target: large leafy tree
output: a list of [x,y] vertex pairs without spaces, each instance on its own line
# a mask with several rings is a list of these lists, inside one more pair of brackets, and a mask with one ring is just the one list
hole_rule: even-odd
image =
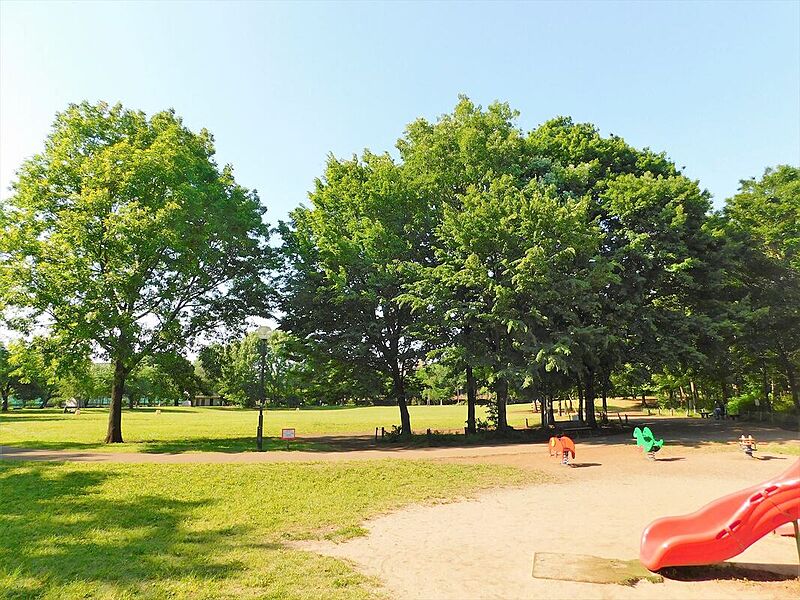
[[11,392],[15,385],[18,381],[18,377],[15,373],[15,367],[11,359],[11,353],[7,347],[0,341],[0,411],[4,412],[8,411],[8,403]]
[[250,314],[265,314],[271,253],[267,243],[269,232],[257,194],[236,184],[231,167],[215,164],[213,139],[209,131],[191,132],[171,110],[150,116],[115,105],[81,103],[58,114],[43,151],[21,165],[11,198],[0,210],[0,292],[6,313],[13,324],[44,322],[63,357],[80,359],[94,352],[104,355],[115,365],[106,442],[122,442],[121,405],[126,376],[148,356],[181,351],[201,333],[224,326],[239,327]]
[[580,327],[577,311],[594,300],[595,295],[606,283],[608,271],[594,258],[600,235],[586,218],[587,203],[583,200],[559,196],[554,187],[533,181],[519,190],[510,176],[494,180],[487,192],[474,188],[464,196],[460,209],[446,208],[439,234],[442,250],[439,255],[440,263],[429,271],[426,279],[438,282],[434,287],[452,290],[445,297],[455,300],[447,313],[449,318],[470,325],[475,357],[482,357],[497,397],[497,416],[499,429],[507,427],[505,406],[511,382],[518,380],[522,388],[533,388],[552,397],[555,378],[548,374],[569,370],[569,361]]
[[365,152],[362,159],[340,160],[330,157],[323,178],[317,180],[315,189],[310,195],[312,206],[295,209],[290,223],[281,227],[285,265],[282,295],[282,328],[313,343],[336,360],[390,381],[390,395],[398,404],[403,435],[411,435],[411,426],[407,404],[415,368],[424,354],[417,332],[417,324],[410,308],[396,301],[411,275],[407,264],[430,261],[430,239],[433,226],[430,207],[410,186],[402,171],[388,155],[377,155]]
[[604,138],[591,124],[577,124],[568,118],[558,118],[547,122],[530,133],[527,140],[531,153],[550,163],[549,170],[560,191],[587,198],[589,216],[603,233],[597,258],[612,266],[610,284],[601,290],[590,310],[581,314],[581,335],[577,338],[573,357],[586,405],[586,420],[595,425],[594,402],[598,389],[606,389],[613,371],[634,356],[649,363],[658,363],[670,356],[677,344],[683,354],[690,354],[692,341],[687,302],[709,271],[703,259],[712,244],[704,224],[710,205],[708,195],[679,173],[674,164],[662,154],[634,148],[614,134]]
[[730,243],[736,250],[735,260],[738,290],[731,298],[744,305],[749,309],[739,318],[745,334],[740,337],[758,365],[774,362],[786,378],[795,407],[800,408],[800,384],[798,373],[800,366],[800,168],[783,165],[766,171],[760,180],[744,180],[741,184],[740,192],[728,200],[724,211]]
[[[421,118],[409,124],[397,145],[403,159],[403,169],[410,183],[428,205],[434,219],[440,224],[447,210],[459,212],[467,194],[488,190],[493,181],[505,176],[513,185],[524,186],[538,166],[532,163],[523,135],[515,123],[518,114],[505,103],[495,102],[484,109],[462,95],[452,113],[444,114],[433,123]],[[486,332],[481,330],[472,306],[473,299],[469,288],[442,270],[434,271],[428,264],[416,263],[408,266],[416,271],[401,300],[414,309],[427,345],[433,353],[445,358],[453,367],[464,371],[467,396],[467,429],[473,434],[476,430],[475,407],[480,373],[485,373],[490,361],[485,353]],[[459,254],[449,256],[450,252],[457,252],[449,242],[450,233],[440,228],[433,240],[437,262],[450,261],[453,265],[464,257]]]
[[[61,387],[60,364],[57,354],[57,347],[51,338],[41,336],[37,336],[29,340],[19,339],[12,341],[9,345],[9,363],[12,368],[11,375],[17,382],[17,388],[21,397],[26,400],[39,399],[42,408],[47,407],[51,399],[58,395]],[[72,368],[76,373],[84,369],[84,363],[75,363]]]

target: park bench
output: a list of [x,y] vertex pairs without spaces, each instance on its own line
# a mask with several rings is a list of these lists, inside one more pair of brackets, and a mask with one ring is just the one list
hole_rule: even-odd
[[592,434],[593,432],[592,428],[582,424],[569,422],[571,423],[555,423],[555,429],[573,437],[577,437],[584,433]]
[[725,414],[726,418],[733,420],[737,420],[738,419],[740,415],[738,414]]
[[698,412],[700,412],[701,418],[710,418],[712,413],[710,411],[706,411],[702,410]]

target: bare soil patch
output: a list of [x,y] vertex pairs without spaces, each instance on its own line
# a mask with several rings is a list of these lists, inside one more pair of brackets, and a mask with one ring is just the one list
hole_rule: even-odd
[[[755,460],[747,457],[732,444],[742,425],[663,423],[656,435],[667,440],[656,461],[648,461],[628,439],[589,440],[577,443],[577,456],[572,467],[562,467],[541,444],[500,448],[492,452],[472,450],[457,456],[430,456],[438,460],[462,462],[493,462],[537,469],[553,475],[555,483],[485,492],[473,499],[437,506],[415,506],[365,522],[369,535],[340,543],[302,543],[304,548],[351,561],[358,569],[383,581],[389,597],[407,599],[506,599],[552,597],[599,598],[684,598],[688,599],[743,598],[783,598],[800,596],[795,540],[770,534],[724,566],[667,570],[663,584],[641,581],[631,586],[533,578],[531,570],[536,552],[591,555],[623,561],[637,558],[641,532],[650,521],[662,516],[692,512],[716,498],[771,477],[785,470],[797,458],[773,453]],[[761,439],[794,440],[795,433],[744,425]]]

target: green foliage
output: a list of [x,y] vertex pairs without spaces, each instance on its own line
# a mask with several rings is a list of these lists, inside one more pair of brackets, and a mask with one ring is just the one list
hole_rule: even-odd
[[[45,407],[54,396],[58,395],[61,380],[64,375],[64,370],[55,345],[50,338],[38,336],[28,341],[21,339],[14,340],[9,344],[8,353],[8,364],[11,369],[10,376],[15,379],[16,396],[23,400],[37,400],[41,402],[41,406]],[[85,363],[71,364],[73,372],[81,372],[85,367]]]
[[388,155],[377,155],[365,152],[362,158],[343,161],[330,157],[323,178],[316,181],[315,189],[310,195],[312,208],[299,207],[292,214],[292,222],[281,226],[285,267],[282,280],[281,308],[284,314],[281,326],[296,336],[308,340],[335,359],[356,369],[391,381],[390,396],[399,404],[403,429],[411,432],[406,406],[409,395],[408,387],[417,362],[425,355],[415,335],[415,322],[409,308],[398,304],[395,299],[409,280],[410,274],[405,264],[427,261],[431,223],[427,203],[411,189],[402,171]]
[[0,341],[0,410],[4,411],[8,411],[8,404],[11,392],[15,385],[19,380],[15,372],[15,368],[11,360],[11,354],[8,348]]
[[450,403],[455,396],[457,391],[464,388],[463,374],[454,373],[452,366],[440,361],[427,363],[417,370],[416,375],[421,391],[421,399],[428,404],[437,404]]
[[800,272],[800,168],[787,165],[780,165],[774,168],[767,168],[760,180],[742,180],[740,190],[726,205],[725,212],[732,225],[748,232],[766,256],[790,268],[796,272]]
[[[116,365],[121,382],[145,357],[180,352],[201,333],[221,327],[242,327],[246,316],[266,313],[268,271],[273,265],[267,240],[269,233],[257,195],[236,184],[230,165],[220,169],[214,161],[213,138],[209,132],[192,133],[171,110],[150,116],[115,105],[81,103],[58,114],[43,151],[21,165],[11,198],[0,207],[0,306],[13,326],[24,327],[45,324],[64,364],[82,362],[91,353],[100,353]],[[118,423],[110,419],[109,442],[121,439]],[[120,385],[114,400],[118,407],[122,391]]]
[[761,180],[742,180],[740,192],[728,201],[725,208],[723,226],[729,241],[730,301],[739,309],[731,314],[736,340],[735,348],[744,360],[768,377],[784,379],[791,394],[795,410],[800,409],[800,272],[800,168],[784,166],[766,170]]
[[[252,407],[261,401],[260,379],[261,357],[261,342],[255,334],[249,334],[242,339],[223,345],[218,344],[205,347],[199,355],[204,371],[216,388],[217,392],[233,403],[246,407]],[[313,396],[308,382],[309,372],[313,367],[302,352],[304,346],[292,336],[283,331],[271,331],[263,347],[265,401],[270,404],[299,404]]]

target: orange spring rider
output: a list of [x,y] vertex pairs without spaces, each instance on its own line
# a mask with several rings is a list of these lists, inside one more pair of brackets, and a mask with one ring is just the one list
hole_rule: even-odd
[[565,435],[555,437],[551,437],[549,441],[549,450],[550,456],[560,456],[563,465],[569,464],[570,453],[573,459],[575,458],[575,446],[573,440]]

